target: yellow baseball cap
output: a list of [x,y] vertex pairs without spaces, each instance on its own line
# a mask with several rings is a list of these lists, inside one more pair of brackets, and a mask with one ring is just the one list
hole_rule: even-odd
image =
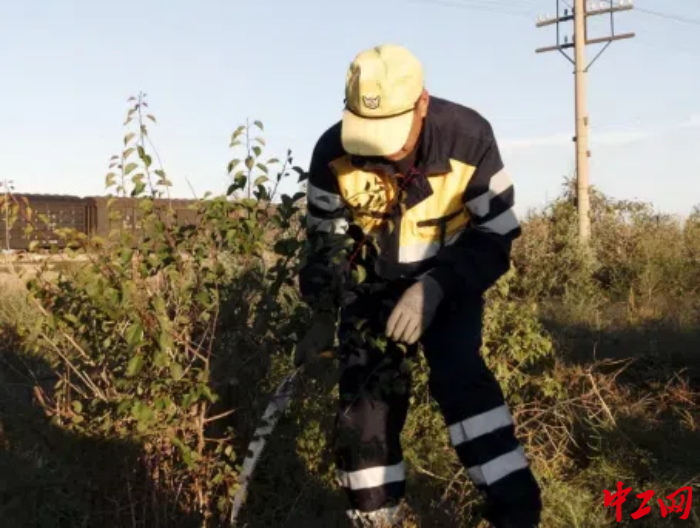
[[359,53],[352,62],[347,73],[346,82],[346,106],[342,114],[341,138],[344,150],[351,154],[363,156],[384,156],[393,154],[402,149],[408,138],[414,116],[413,111],[424,89],[423,68],[418,59],[406,49],[398,45],[384,44]]

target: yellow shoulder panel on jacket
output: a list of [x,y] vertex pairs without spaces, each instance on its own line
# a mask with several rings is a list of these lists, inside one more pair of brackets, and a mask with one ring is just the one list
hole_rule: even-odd
[[437,254],[444,236],[444,243],[449,245],[456,236],[465,229],[471,219],[463,201],[464,192],[475,171],[475,166],[450,159],[451,172],[428,178],[433,191],[432,195],[406,212],[401,225],[399,248],[399,262],[414,262],[429,258]]

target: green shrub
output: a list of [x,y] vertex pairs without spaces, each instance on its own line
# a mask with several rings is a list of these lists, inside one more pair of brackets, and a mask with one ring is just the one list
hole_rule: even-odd
[[[214,423],[234,410],[217,408],[220,398],[211,387],[217,337],[222,333],[222,310],[241,301],[235,286],[239,277],[253,269],[265,274],[249,310],[236,312],[237,322],[229,313],[224,330],[247,327],[262,320],[269,325],[288,315],[293,283],[292,270],[300,245],[297,201],[304,195],[283,196],[280,207],[271,203],[278,183],[287,175],[290,155],[270,192],[267,174],[278,160],[261,161],[262,147],[248,143],[244,161],[233,160],[228,166],[234,180],[227,194],[254,188],[255,198],[204,197],[193,205],[198,217],[194,225],[179,222],[167,196],[170,183],[163,168],[154,168],[147,123],[156,119],[146,114],[147,102],[141,95],[128,111],[123,153],[112,158],[106,184],[120,197],[133,196],[138,220],[138,231],[114,228],[105,239],[72,232],[62,233],[71,248],[68,253],[85,259],[54,277],[44,268],[28,284],[32,297],[44,315],[36,341],[25,343],[44,355],[59,377],[54,392],[43,399],[54,424],[81,436],[130,441],[142,447],[144,462],[162,489],[172,490],[182,511],[195,513],[205,519],[226,514],[229,498],[237,489],[238,468],[243,458],[227,442],[209,435]],[[266,240],[272,228],[277,231],[277,262],[269,270]],[[251,132],[239,127],[233,135],[231,147],[239,147],[241,134]],[[120,213],[109,200],[110,216],[118,221]],[[233,173],[240,163],[246,168]],[[237,354],[235,348],[222,353]]]
[[563,396],[564,390],[553,377],[555,353],[554,343],[540,321],[538,307],[534,302],[518,299],[511,293],[512,284],[516,281],[516,271],[511,271],[487,292],[482,351],[486,361],[497,377],[510,401],[516,404],[528,401],[536,401],[544,403]]
[[688,301],[696,292],[700,277],[698,262],[700,252],[699,209],[684,222],[670,215],[656,213],[650,203],[612,199],[592,188],[591,195],[592,238],[589,251],[578,243],[576,206],[574,180],[568,180],[562,195],[542,210],[529,214],[524,223],[524,236],[515,243],[513,261],[520,275],[512,290],[519,296],[544,304],[555,304],[560,318],[591,321],[600,319],[603,308],[616,303],[628,305],[631,324],[643,320],[668,318],[687,319],[688,309],[697,314],[697,309],[688,306]]

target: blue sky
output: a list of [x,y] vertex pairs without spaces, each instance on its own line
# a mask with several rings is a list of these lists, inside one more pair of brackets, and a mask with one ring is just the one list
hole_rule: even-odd
[[[198,193],[223,191],[227,186],[226,165],[233,155],[227,148],[231,132],[248,118],[263,120],[269,155],[281,156],[292,148],[295,163],[306,167],[317,136],[340,117],[345,70],[356,52],[384,41],[407,45],[424,63],[429,91],[477,109],[492,122],[517,188],[519,211],[540,206],[559,193],[564,176],[574,170],[572,66],[558,53],[536,54],[533,49],[554,43],[553,28],[534,28],[538,13],[554,13],[555,0],[357,0],[342,2],[314,0],[278,1],[204,0],[198,1],[72,1],[0,0],[0,178],[13,178],[18,191],[88,195],[103,193],[108,159],[120,149],[127,97],[144,90],[159,123],[151,132],[177,196],[191,196],[186,177]],[[700,27],[635,10],[616,16],[616,31],[636,31],[637,38],[612,44],[589,74],[589,110],[591,121],[591,183],[615,197],[651,201],[661,211],[686,215],[700,198]],[[636,7],[700,21],[699,0],[637,0]],[[605,22],[597,19],[590,27],[591,36],[606,32]],[[294,192],[294,180],[282,190]],[[599,48],[588,48],[589,58]]]

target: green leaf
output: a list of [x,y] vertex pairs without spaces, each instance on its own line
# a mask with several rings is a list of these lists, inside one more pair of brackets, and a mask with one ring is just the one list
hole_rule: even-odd
[[261,155],[262,150],[259,146],[255,146],[251,148],[255,154],[257,158],[258,157]]
[[260,163],[259,162],[256,166],[262,171],[266,174],[268,173],[268,168],[264,165]]
[[153,122],[156,123],[156,119],[152,114],[147,114],[149,115],[145,116]]
[[73,409],[76,413],[80,414],[82,412],[83,408],[82,403],[79,401],[73,401],[72,404]]
[[126,373],[127,377],[132,377],[139,373],[142,368],[144,363],[144,359],[142,355],[138,354],[131,358],[128,364]]
[[260,176],[255,180],[254,185],[255,186],[261,185],[269,181],[269,178],[265,176]]
[[170,372],[173,379],[177,381],[181,379],[183,375],[183,370],[182,366],[178,363],[177,362],[173,362],[170,366]]
[[149,406],[144,403],[140,401],[136,401],[136,402],[132,408],[132,415],[137,421],[137,428],[140,432],[144,432],[148,426],[153,420],[155,417],[155,413]]
[[260,137],[257,137],[253,140],[256,141],[265,147],[266,143],[264,139]]
[[356,265],[355,271],[354,269],[353,271],[353,275],[355,278],[358,284],[362,283],[366,280],[367,275],[366,271],[364,267],[360,265]]
[[245,131],[245,127],[243,126],[239,126],[232,134],[231,138],[231,142],[232,142],[236,141],[239,136]]
[[139,322],[134,322],[126,331],[125,336],[128,346],[132,349],[140,344],[143,338],[144,332],[143,328]]
[[205,396],[210,402],[214,403],[218,400],[218,396],[213,394],[209,386],[205,384],[205,385],[200,386],[200,388],[201,394]]
[[130,400],[126,399],[128,400],[123,400],[117,407],[117,415],[122,416],[124,416],[128,411],[129,406],[130,404]]
[[228,165],[228,173],[230,174],[236,167],[240,162],[242,160],[238,159],[234,159],[230,161]]
[[304,170],[297,166],[296,166],[292,168],[294,169],[293,170],[299,174],[298,180],[298,184],[308,179],[308,175]]
[[174,445],[177,446],[181,453],[184,462],[188,468],[191,467],[193,461],[192,452],[182,441],[175,437],[171,439],[171,440]]
[[162,352],[166,352],[169,350],[173,350],[175,346],[173,338],[171,334],[167,329],[163,329],[160,334],[159,339],[159,346]]
[[245,163],[246,167],[250,170],[253,168],[254,164],[254,159],[251,157],[247,157],[245,161]]
[[130,163],[125,167],[124,172],[124,174],[127,175],[137,168],[137,164],[135,163]]
[[258,120],[257,119],[254,123],[255,127],[256,126],[262,131],[264,130],[262,122]]
[[238,171],[234,176],[234,182],[240,186],[240,188],[244,188],[246,184],[248,179],[246,174],[245,171]]
[[210,298],[206,289],[201,289],[194,298],[203,306],[208,306],[210,303]]
[[[155,353],[153,361],[154,366],[158,368],[162,368],[168,366],[170,361],[170,356],[163,351],[159,351]],[[159,341],[162,347],[162,340]]]
[[132,261],[134,252],[132,248],[124,247],[121,252],[121,256],[120,260],[122,265],[126,265],[130,263]]
[[266,189],[263,185],[258,185],[257,188],[256,198],[260,201],[264,201],[270,199],[269,195]]
[[279,240],[274,244],[273,249],[276,254],[284,256],[290,256],[293,250],[289,243],[290,241],[286,239],[281,239],[283,240]]
[[152,298],[152,302],[153,306],[157,313],[161,313],[165,312],[166,306],[165,300],[160,296],[155,296]]
[[130,133],[124,136],[124,145],[126,146],[135,136],[135,134],[134,133]]

